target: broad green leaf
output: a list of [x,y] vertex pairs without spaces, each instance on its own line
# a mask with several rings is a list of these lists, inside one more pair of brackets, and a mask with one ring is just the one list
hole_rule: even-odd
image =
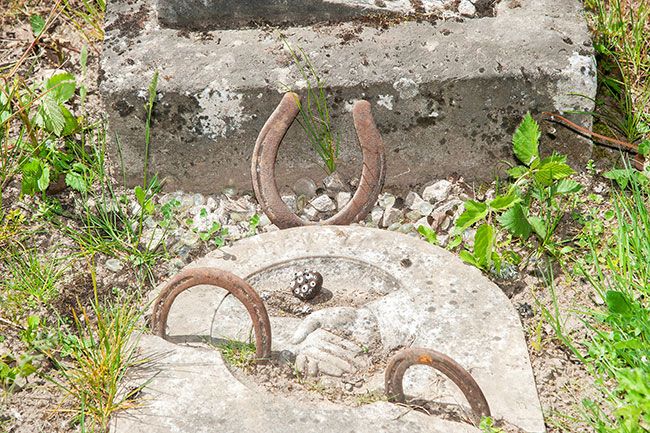
[[40,35],[43,30],[45,26],[45,20],[39,15],[35,14],[30,16],[30,22],[33,33],[35,37]]
[[46,191],[50,183],[50,171],[49,166],[45,165],[42,168],[42,172],[37,182],[38,189],[43,192],[44,191]]
[[575,173],[573,169],[565,163],[556,161],[550,161],[541,164],[539,168],[535,171],[534,176],[535,180],[540,184],[548,186],[552,184],[554,180],[558,180],[563,179]]
[[63,103],[69,100],[73,96],[76,89],[76,82],[75,77],[71,74],[66,72],[64,73],[57,74],[48,79],[45,87],[49,90],[49,94],[52,94],[55,100],[59,103]]
[[646,156],[650,154],[650,140],[646,139],[639,144],[638,151],[638,153],[644,156]]
[[524,166],[519,165],[511,168],[507,171],[508,174],[511,178],[516,179],[520,178],[528,172],[528,168]]
[[82,174],[77,172],[71,171],[66,174],[65,179],[66,185],[75,190],[79,192],[87,192],[87,187],[86,182]]
[[491,262],[492,254],[495,241],[495,235],[494,228],[490,225],[485,223],[480,225],[475,235],[474,242],[474,256],[483,269],[488,269]]
[[555,191],[556,194],[570,194],[579,192],[583,188],[578,182],[568,179],[561,179],[556,186]]
[[143,206],[145,202],[146,196],[145,192],[142,187],[138,186],[137,185],[134,189],[134,193],[136,198],[138,202],[141,207]]
[[469,227],[476,222],[482,219],[488,214],[488,209],[487,204],[471,200],[467,200],[464,204],[465,209],[456,222],[456,226],[461,230],[463,230]]
[[478,268],[480,268],[481,267],[475,257],[470,252],[466,250],[463,250],[459,252],[459,257],[466,263],[474,266]]
[[539,139],[541,134],[537,123],[528,112],[515,132],[512,141],[515,155],[524,165],[529,166],[534,160],[539,158],[539,153],[538,149],[539,143]]
[[437,245],[438,244],[437,239],[437,235],[436,233],[431,227],[423,225],[420,225],[417,229],[418,233],[420,233],[428,243],[435,245]]
[[21,192],[24,194],[33,194],[39,191],[38,190],[37,183],[42,173],[41,164],[40,160],[35,158],[31,158],[21,166],[22,177],[21,184]]
[[546,229],[545,225],[543,221],[540,217],[533,216],[529,216],[528,221],[533,229],[533,230],[541,240],[545,240],[546,238]]
[[606,301],[608,308],[611,313],[618,314],[625,314],[631,312],[632,307],[626,297],[622,292],[610,290],[606,294]]
[[496,197],[488,203],[489,207],[495,210],[502,210],[510,208],[521,200],[512,189],[507,195],[501,196]]
[[51,94],[47,93],[42,99],[42,106],[46,125],[49,131],[60,137],[66,123],[65,118],[60,106]]
[[521,205],[517,203],[510,209],[497,218],[500,224],[514,235],[526,239],[528,238],[532,230],[532,228]]
[[78,123],[77,120],[67,108],[63,106],[60,106],[61,112],[64,118],[64,127],[61,132],[61,136],[66,136],[70,135],[76,131],[78,127]]

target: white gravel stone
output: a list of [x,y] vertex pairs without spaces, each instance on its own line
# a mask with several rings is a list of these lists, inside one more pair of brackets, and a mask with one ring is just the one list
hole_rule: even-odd
[[476,13],[476,8],[472,2],[468,0],[462,0],[459,5],[458,7],[458,11],[461,15],[468,16],[474,16]]
[[336,205],[328,195],[322,194],[311,201],[310,203],[317,211],[322,212],[327,212],[332,211],[336,209]]
[[426,187],[423,192],[422,197],[425,200],[432,203],[437,203],[444,200],[448,198],[452,188],[452,183],[444,179]]
[[304,177],[297,180],[293,185],[292,189],[296,195],[303,195],[310,199],[316,196],[317,186],[313,180],[309,178]]
[[338,193],[337,192],[336,199],[337,208],[340,209],[344,208],[349,202],[351,199],[352,195],[350,192],[342,191]]
[[198,243],[200,239],[197,233],[196,233],[192,231],[187,231],[182,235],[180,240],[184,245],[192,247]]
[[378,202],[379,206],[385,209],[386,209],[390,208],[394,206],[396,200],[395,196],[389,193],[384,193],[379,197]]
[[292,195],[285,195],[281,197],[282,201],[286,204],[291,211],[291,212],[295,213],[298,211],[297,207],[296,196]]
[[338,173],[334,173],[328,176],[323,179],[323,184],[326,189],[330,192],[334,193],[347,190],[347,188],[345,184]]
[[409,221],[415,221],[421,218],[422,216],[419,211],[413,210],[412,211],[408,211],[405,215],[406,219]]
[[416,221],[413,225],[416,230],[421,226],[430,227],[431,227],[428,221],[428,218],[426,217],[422,217],[422,218]]
[[112,272],[116,273],[122,270],[124,266],[122,262],[117,259],[111,258],[106,261],[105,264],[106,269]]
[[393,224],[401,222],[403,216],[401,211],[392,207],[388,207],[384,212],[382,222],[382,226],[387,227],[392,226]]
[[370,221],[376,226],[378,226],[382,219],[384,214],[384,210],[379,207],[374,207],[371,212],[370,215]]
[[434,207],[431,203],[424,201],[418,206],[418,211],[421,215],[426,216],[430,215],[433,211]]
[[271,222],[267,215],[266,214],[262,214],[260,217],[258,227],[263,228],[271,224]]
[[396,222],[387,227],[388,232],[389,231],[396,231],[401,227],[401,223],[397,222]]
[[307,206],[303,211],[303,213],[307,218],[307,219],[311,221],[315,221],[317,218],[319,214],[318,210],[311,206]]
[[412,210],[417,210],[420,204],[421,203],[425,201],[420,197],[421,196],[417,193],[412,191],[407,194],[407,195],[404,202],[405,206]]

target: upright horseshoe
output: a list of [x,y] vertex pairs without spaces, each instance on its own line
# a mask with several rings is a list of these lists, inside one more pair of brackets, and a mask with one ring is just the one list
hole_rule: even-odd
[[213,268],[193,268],[182,271],[178,274],[163,288],[154,305],[151,320],[151,324],[154,334],[166,339],[166,325],[171,307],[177,296],[186,290],[199,285],[211,285],[220,287],[231,293],[244,305],[252,319],[256,342],[256,362],[263,362],[271,358],[271,329],[269,317],[262,300],[257,293],[246,281],[231,273]]
[[439,352],[433,350],[420,348],[408,348],[400,351],[392,357],[388,364],[385,375],[385,393],[389,400],[404,403],[405,397],[403,390],[403,378],[407,369],[414,365],[428,365],[452,380],[460,389],[469,403],[474,415],[474,421],[478,423],[481,417],[490,416],[490,410],[486,399],[479,386],[468,371],[451,358]]
[[315,224],[334,225],[345,225],[362,220],[372,209],[383,187],[386,173],[386,165],[383,142],[372,115],[370,102],[365,101],[356,101],[353,107],[353,119],[362,152],[363,160],[362,172],[358,188],[349,203],[335,215],[328,219],[317,223],[306,222],[293,213],[280,197],[275,179],[275,166],[280,144],[299,112],[299,95],[290,92],[285,94],[282,100],[262,129],[258,137],[252,157],[252,176],[254,192],[263,210],[272,222],[281,229]]

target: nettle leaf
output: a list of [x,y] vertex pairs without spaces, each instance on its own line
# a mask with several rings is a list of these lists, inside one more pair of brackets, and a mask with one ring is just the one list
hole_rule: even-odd
[[639,144],[638,149],[638,153],[644,156],[646,156],[650,154],[650,140],[646,139]]
[[418,233],[422,235],[427,242],[431,244],[436,245],[438,244],[437,238],[437,234],[431,227],[423,225],[420,225],[417,229]]
[[514,235],[522,238],[527,239],[533,229],[529,222],[521,205],[517,203],[510,209],[498,217],[497,219],[502,226],[508,230]]
[[542,162],[538,169],[535,171],[534,176],[535,180],[539,183],[547,186],[552,184],[554,180],[558,180],[563,179],[575,173],[573,169],[564,162],[557,160],[550,159]]
[[478,202],[473,200],[469,200],[464,203],[465,209],[456,222],[456,226],[461,230],[463,230],[469,227],[473,224],[482,219],[487,215],[488,211],[488,206],[484,203]]
[[495,210],[502,210],[507,209],[511,207],[522,200],[515,194],[514,190],[510,190],[507,195],[501,196],[496,197],[488,203],[489,207]]
[[49,166],[45,165],[43,165],[41,175],[38,180],[37,183],[38,188],[41,192],[46,191],[50,183],[50,170]]
[[540,217],[534,216],[529,216],[528,218],[528,222],[529,222],[533,230],[540,239],[542,240],[546,239],[546,229],[544,223],[544,222]]
[[529,166],[534,160],[539,158],[539,153],[538,149],[539,145],[539,139],[541,135],[538,124],[529,113],[527,113],[515,132],[512,141],[515,155],[524,165]]
[[58,103],[63,103],[69,100],[74,95],[76,88],[76,81],[74,76],[67,72],[53,75],[46,83],[46,88]]
[[39,36],[42,32],[45,26],[45,20],[39,15],[35,14],[30,16],[30,22],[31,26],[34,36]]
[[514,179],[518,179],[525,175],[528,171],[528,168],[524,166],[517,166],[510,168],[507,172],[510,177]]
[[459,252],[459,257],[466,263],[476,267],[479,268],[481,267],[477,260],[476,259],[473,254],[466,250],[463,250]]
[[64,129],[66,122],[64,115],[59,104],[51,94],[46,94],[42,99],[42,105],[45,123],[48,130],[58,136],[60,136]]
[[87,185],[85,180],[82,174],[77,172],[71,171],[66,174],[65,179],[66,185],[75,190],[82,193],[87,191]]
[[555,189],[555,194],[571,194],[579,192],[582,188],[582,185],[575,181],[568,179],[561,179],[558,183]]
[[487,269],[488,268],[492,258],[492,254],[495,242],[495,232],[493,227],[488,224],[482,224],[477,230],[474,240],[474,256],[483,269]]
[[609,290],[606,294],[606,301],[608,308],[611,313],[620,314],[624,314],[632,312],[632,307],[630,303],[627,299],[624,293],[617,291]]

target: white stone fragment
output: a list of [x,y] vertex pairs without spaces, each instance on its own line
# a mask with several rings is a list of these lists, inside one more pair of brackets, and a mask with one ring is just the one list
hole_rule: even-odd
[[310,202],[311,206],[320,212],[327,212],[335,210],[336,208],[335,204],[329,196],[325,194],[322,194]]
[[462,0],[459,5],[458,7],[458,11],[461,15],[468,16],[470,17],[475,15],[476,13],[476,8],[472,2],[468,0]]
[[343,208],[348,204],[351,199],[352,195],[350,192],[342,191],[336,195],[336,201],[337,207],[339,210]]
[[447,180],[443,179],[443,180],[438,181],[433,184],[426,187],[423,192],[422,197],[425,200],[432,203],[437,203],[441,201],[446,199],[449,195],[453,186],[452,183]]

